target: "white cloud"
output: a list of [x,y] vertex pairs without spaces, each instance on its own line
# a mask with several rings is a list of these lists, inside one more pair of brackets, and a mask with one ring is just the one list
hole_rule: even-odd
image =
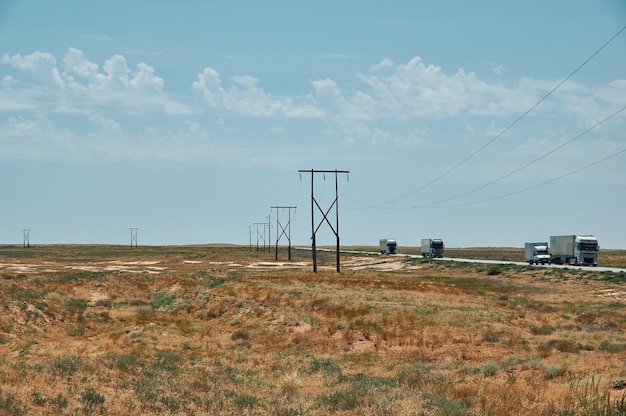
[[382,61],[375,65],[374,65],[370,68],[371,72],[377,72],[386,70],[392,68],[394,64],[392,60],[388,58],[384,58]]
[[56,59],[51,54],[38,51],[31,54],[23,56],[20,54],[10,56],[8,53],[5,53],[0,60],[1,63],[5,63],[17,68],[31,73],[36,78],[44,82],[45,86],[49,88],[63,88],[63,82],[56,66]]
[[206,104],[213,108],[219,107],[231,112],[256,117],[283,117],[314,118],[319,117],[323,114],[312,104],[304,103],[295,103],[291,97],[275,97],[259,87],[260,79],[250,76],[232,76],[232,86],[226,90],[223,85],[219,73],[212,68],[207,66],[192,84],[193,88],[203,99]]
[[[517,80],[503,79],[495,83],[479,79],[476,74],[460,69],[453,73],[445,73],[441,67],[423,62],[419,56],[399,65],[387,58],[370,67],[368,73],[355,73],[356,83],[340,84],[331,78],[311,79],[308,94],[277,95],[264,88],[262,79],[249,74],[223,76],[210,66],[197,75],[191,87],[202,105],[186,98],[178,100],[166,92],[166,82],[148,62],[139,62],[132,68],[123,55],[113,55],[100,66],[86,57],[81,49],[70,48],[60,61],[50,54],[38,51],[28,55],[2,55],[0,64],[9,65],[15,70],[0,81],[0,111],[23,116],[8,123],[8,131],[21,138],[21,131],[28,131],[42,140],[55,140],[62,135],[65,144],[83,141],[77,129],[92,128],[91,135],[106,143],[105,137],[131,135],[128,124],[143,116],[147,117],[137,123],[147,137],[172,137],[158,132],[161,125],[174,132],[182,120],[167,118],[172,115],[209,113],[213,118],[206,132],[198,125],[189,124],[179,128],[203,138],[212,129],[224,135],[251,135],[261,131],[279,134],[292,126],[284,119],[306,119],[336,143],[370,143],[376,145],[392,143],[402,146],[430,146],[428,134],[430,123],[457,122],[457,134],[469,143],[472,137],[495,134],[534,105],[557,84],[559,80],[543,80],[524,78]],[[626,80],[618,80],[606,85],[588,86],[569,80],[531,114],[534,118],[557,118],[589,127],[625,104]],[[75,116],[78,123],[55,126],[49,121],[59,114]],[[37,129],[26,130],[28,119],[37,120]],[[506,71],[502,66],[490,64],[496,72]],[[198,150],[197,155],[207,155],[206,151]],[[262,129],[254,130],[267,119]],[[166,148],[165,141],[155,140]],[[88,148],[73,144],[75,149]]]
[[146,113],[185,114],[192,112],[191,107],[187,104],[174,101],[164,93],[164,80],[156,75],[153,67],[143,62],[137,64],[136,70],[131,71],[122,55],[115,55],[106,60],[102,68],[87,59],[80,49],[70,48],[62,60],[64,67],[62,73],[57,66],[57,60],[51,54],[38,52],[23,56],[18,54],[12,56],[5,54],[1,57],[0,63],[8,64],[17,69],[31,73],[39,81],[34,84],[21,83],[12,82],[13,100],[28,109],[28,101],[40,111],[55,113],[82,113],[89,114],[100,113],[142,114]]
[[493,62],[489,62],[490,67],[493,74],[498,75],[502,75],[508,70],[501,64],[494,64]]

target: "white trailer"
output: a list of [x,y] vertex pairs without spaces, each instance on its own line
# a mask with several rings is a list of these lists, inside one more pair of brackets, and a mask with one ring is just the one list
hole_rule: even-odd
[[551,261],[551,257],[548,250],[548,242],[525,242],[525,260],[529,262],[530,265],[537,264],[549,264]]
[[438,238],[439,239],[421,239],[421,250],[423,257],[439,258],[443,258],[444,254],[444,250],[445,246],[444,245],[443,240]]
[[395,239],[380,239],[379,244],[379,252],[382,254],[396,254],[397,252],[397,243]]
[[558,264],[585,265],[597,266],[599,246],[597,238],[592,235],[564,235],[560,236],[550,236],[550,252],[552,262]]

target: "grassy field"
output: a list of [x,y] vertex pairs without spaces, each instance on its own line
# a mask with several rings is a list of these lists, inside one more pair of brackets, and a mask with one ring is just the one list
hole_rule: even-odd
[[[626,413],[626,274],[502,265],[467,264],[371,255],[342,255],[342,274],[334,272],[334,253],[318,253],[319,273],[312,273],[310,252],[294,249],[292,262],[287,262],[284,248],[276,262],[273,254],[236,246],[189,247],[54,246],[0,247],[0,286],[3,310],[0,319],[0,415],[132,415],[139,414],[178,415],[613,415]],[[447,254],[468,257],[487,255],[513,261],[517,249],[450,249]],[[601,264],[622,267],[626,252],[613,250],[611,256],[603,252]]]

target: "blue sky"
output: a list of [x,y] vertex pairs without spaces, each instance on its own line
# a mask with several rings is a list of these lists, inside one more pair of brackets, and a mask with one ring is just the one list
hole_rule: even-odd
[[[340,238],[342,245],[376,245],[379,238],[397,238],[399,246],[417,246],[421,238],[443,238],[449,247],[516,246],[562,234],[595,234],[604,248],[626,248],[626,3],[618,0],[497,2],[493,1],[332,1],[301,2],[283,1],[116,1],[100,2],[6,0],[0,1],[0,174],[3,178],[0,243],[22,243],[22,229],[29,227],[31,244],[58,243],[129,244],[131,227],[138,227],[138,244],[250,243],[258,240],[255,223],[272,223],[265,240],[276,241],[276,206],[298,206],[291,214],[291,243],[309,245],[311,234],[311,175],[297,170],[350,170],[338,176]],[[315,174],[315,199],[325,211],[335,197],[334,174]],[[334,234],[324,223],[317,234],[318,244],[334,244]],[[286,226],[288,210],[278,210],[282,226]]]

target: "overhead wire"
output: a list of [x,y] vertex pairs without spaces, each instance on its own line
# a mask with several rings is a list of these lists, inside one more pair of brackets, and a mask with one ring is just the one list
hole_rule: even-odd
[[423,207],[430,207],[451,201],[462,197],[483,189],[519,172],[524,169],[534,164],[566,146],[603,124],[623,111],[626,110],[626,105],[604,119],[577,135],[571,139],[548,152],[533,160],[520,167],[485,184],[455,196],[435,202],[420,206]]
[[[472,202],[467,203],[443,206],[433,207],[431,208],[452,208],[473,205],[492,201],[504,198],[528,191],[551,183],[589,168],[605,161],[626,152],[626,148],[608,156],[584,166],[548,180],[525,188],[519,190],[494,197]],[[423,208],[429,208],[424,206]]]
[[380,208],[387,205],[393,204],[410,196],[420,191],[437,182],[448,175],[475,156],[513,127],[524,118],[550,96],[597,55],[626,29],[625,25],[582,63],[531,107],[487,142],[468,156],[449,169],[432,180],[414,190],[395,199],[376,205],[369,208]]

